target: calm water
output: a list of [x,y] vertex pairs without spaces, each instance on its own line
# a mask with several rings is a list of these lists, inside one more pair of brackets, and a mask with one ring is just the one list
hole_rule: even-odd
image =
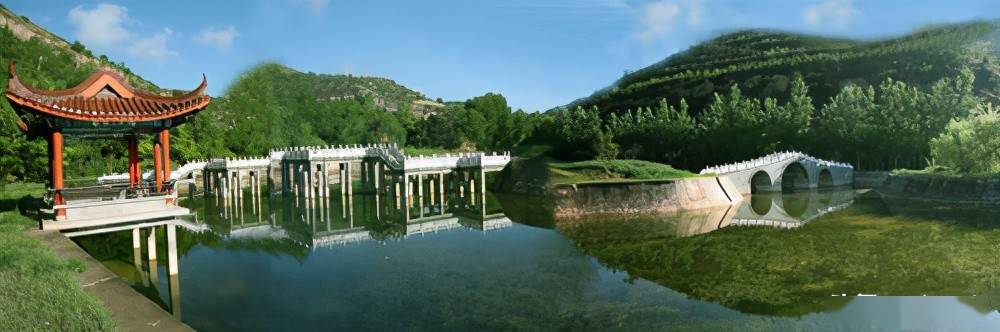
[[[312,202],[265,196],[258,206],[249,195],[238,205],[219,204],[216,198],[197,197],[184,201],[197,215],[177,225],[178,279],[167,276],[167,243],[162,231],[157,232],[158,262],[145,259],[145,240],[141,252],[133,252],[131,231],[75,238],[81,245],[143,293],[196,329],[207,330],[565,329],[822,330],[1000,330],[1000,272],[1000,231],[992,214],[941,207],[898,207],[848,190],[755,196],[740,206],[670,215],[559,221],[546,217],[546,204],[533,198],[486,196],[485,203],[449,193],[444,199],[414,199],[411,209],[391,196],[356,195],[350,200],[337,196]],[[857,294],[908,295],[861,297]]]

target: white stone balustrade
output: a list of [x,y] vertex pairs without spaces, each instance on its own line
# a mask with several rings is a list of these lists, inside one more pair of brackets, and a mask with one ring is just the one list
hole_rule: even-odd
[[[479,152],[423,156],[408,156],[395,144],[375,144],[361,145],[350,145],[294,147],[284,149],[270,150],[268,156],[262,157],[219,158],[208,160],[198,160],[187,163],[171,173],[170,179],[177,180],[188,176],[191,172],[208,169],[212,170],[235,169],[255,169],[271,167],[285,160],[295,161],[330,160],[358,160],[366,158],[373,158],[381,160],[387,168],[404,172],[435,169],[470,168],[482,168],[495,169],[502,168],[512,159],[509,152],[487,154]],[[99,177],[98,182],[105,183],[128,181],[128,173],[120,173]],[[151,179],[152,172],[144,173],[143,179]]]
[[852,164],[824,160],[810,156],[801,152],[793,151],[785,151],[783,152],[778,152],[758,158],[745,161],[715,166],[707,167],[700,172],[700,174],[707,174],[711,173],[719,175],[729,173],[742,171],[750,169],[758,168],[763,166],[786,161],[790,159],[800,159],[804,161],[814,163],[819,166],[840,167],[853,169]]

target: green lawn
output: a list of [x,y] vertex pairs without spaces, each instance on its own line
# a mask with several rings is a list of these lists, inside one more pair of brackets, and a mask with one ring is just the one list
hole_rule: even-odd
[[548,167],[551,174],[551,184],[571,184],[605,182],[637,182],[653,180],[666,180],[680,178],[696,177],[700,175],[684,170],[679,170],[665,164],[639,160],[590,160],[574,162],[549,162]]
[[25,230],[37,226],[37,222],[21,215],[18,209],[18,202],[24,202],[40,196],[44,189],[41,184],[8,184],[0,189],[0,260],[0,324],[4,330],[20,331],[37,330],[93,331],[100,330],[113,330],[115,325],[107,311],[97,299],[79,287],[72,274],[82,272],[84,265],[79,261],[68,261],[56,257],[39,240],[25,234]]

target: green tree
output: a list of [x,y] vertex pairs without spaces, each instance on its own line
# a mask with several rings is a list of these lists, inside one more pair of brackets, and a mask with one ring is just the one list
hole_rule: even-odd
[[848,85],[821,109],[815,122],[819,138],[817,142],[817,149],[823,151],[838,160],[848,160],[853,161],[856,167],[861,167],[863,160],[868,157],[870,140],[876,138],[874,130],[877,123],[872,121],[875,113],[875,91],[872,86],[862,87],[854,85]]
[[1000,173],[1000,113],[993,109],[991,103],[979,107],[971,116],[950,121],[943,133],[930,141],[931,154],[936,162],[963,173],[984,174],[995,174]]

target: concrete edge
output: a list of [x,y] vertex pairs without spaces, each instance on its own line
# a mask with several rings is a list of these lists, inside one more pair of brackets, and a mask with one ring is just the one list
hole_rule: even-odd
[[108,310],[112,318],[118,325],[118,329],[125,331],[195,331],[192,328],[177,319],[158,305],[132,288],[123,280],[100,263],[81,248],[74,242],[57,231],[27,230],[27,234],[38,239],[44,244],[58,257],[65,259],[77,259],[83,262],[85,266],[85,271],[74,276],[81,288],[98,298]]

